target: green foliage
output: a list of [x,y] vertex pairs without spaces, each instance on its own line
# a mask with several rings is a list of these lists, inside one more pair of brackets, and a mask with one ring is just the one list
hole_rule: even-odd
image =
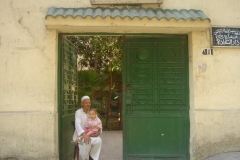
[[122,46],[123,38],[120,36],[70,36],[66,37],[78,48],[78,55],[82,58],[79,62],[80,69],[86,67],[91,70],[94,70],[100,73],[107,72],[110,70],[114,70],[121,71],[122,65]]
[[[80,70],[78,73],[78,98],[80,102],[81,96],[87,95],[91,97],[92,107],[96,108],[101,116],[106,116],[106,128],[109,128],[108,123],[109,123],[110,107],[111,96],[114,95],[113,98],[121,95],[122,77],[122,47],[123,37],[119,36],[69,36],[67,37],[78,49],[78,57],[80,57],[80,61],[78,61],[78,69]],[[88,70],[82,70],[87,69]]]
[[105,81],[108,79],[108,75],[104,74],[100,74],[93,70],[84,70],[82,71],[78,71],[78,94],[79,98],[78,99],[80,100],[82,96],[87,95],[91,97],[91,98],[93,102],[95,98],[94,96],[94,92],[100,90],[106,85]]

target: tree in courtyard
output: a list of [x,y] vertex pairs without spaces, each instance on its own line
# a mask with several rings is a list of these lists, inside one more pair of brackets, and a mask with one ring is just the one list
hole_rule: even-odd
[[[93,101],[95,104],[99,104],[96,97],[93,96],[104,87],[106,92],[101,97],[105,100],[103,106],[106,106],[106,128],[108,128],[109,115],[110,111],[111,100],[111,96],[113,92],[120,94],[122,84],[121,80],[122,64],[122,37],[118,36],[69,36],[68,39],[77,46],[78,50],[78,54],[80,58],[80,61],[78,61],[79,70],[86,68],[89,70],[97,72],[98,76],[93,76],[92,73],[89,73],[91,78],[95,77],[96,78],[89,83],[85,81],[85,85],[80,84],[86,88],[82,90],[80,85],[79,87],[83,92],[90,91],[92,96]],[[105,88],[101,83],[101,87],[97,87],[98,83],[100,77],[108,77],[105,84]],[[81,80],[81,77],[86,76],[86,72],[83,76],[79,71],[79,80]]]

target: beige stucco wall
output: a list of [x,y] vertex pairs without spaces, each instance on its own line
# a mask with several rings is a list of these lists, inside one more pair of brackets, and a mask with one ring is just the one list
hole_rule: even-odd
[[204,159],[208,157],[219,153],[231,151],[240,151],[240,144],[238,143],[240,139],[240,128],[238,124],[240,117],[240,101],[238,97],[240,88],[240,74],[238,69],[240,66],[239,62],[240,58],[240,48],[213,48],[214,52],[214,56],[208,55],[202,55],[201,52],[203,48],[210,48],[210,43],[207,32],[194,32],[189,35],[189,50],[190,82],[190,107],[191,135],[190,139],[191,143],[191,147],[190,151],[193,159],[199,160],[200,159]]
[[[87,7],[91,6],[89,0],[49,0],[44,2],[35,0],[1,0],[0,3],[0,145],[0,158],[9,157],[16,157],[20,159],[57,159],[58,155],[58,151],[57,100],[57,30],[52,30],[46,29],[45,22],[45,15],[49,7]],[[239,122],[240,106],[239,94],[240,86],[240,48],[214,48],[214,56],[203,56],[201,53],[203,48],[210,48],[210,37],[208,31],[191,31],[187,33],[189,36],[189,58],[190,92],[190,119],[191,123],[190,130],[190,152],[192,160],[199,160],[218,153],[239,150],[240,128],[237,124]],[[200,9],[210,18],[212,26],[229,26],[240,27],[240,12],[239,8],[240,4],[239,0],[224,1],[214,0],[183,0],[179,1],[173,0],[163,0],[162,8],[177,9]],[[100,26],[95,32],[105,31],[109,31]],[[121,28],[122,32],[126,31],[131,32],[127,26]],[[143,27],[145,32],[152,30]],[[117,26],[112,32],[117,32],[118,28]],[[142,33],[140,29],[138,32]]]
[[15,157],[21,159],[56,159],[58,154],[57,135],[57,115],[56,90],[57,74],[56,70],[57,58],[57,48],[56,43],[57,35],[55,30],[46,30],[44,22],[44,16],[49,5],[39,1],[32,1],[4,0],[0,2],[0,158],[11,157]]

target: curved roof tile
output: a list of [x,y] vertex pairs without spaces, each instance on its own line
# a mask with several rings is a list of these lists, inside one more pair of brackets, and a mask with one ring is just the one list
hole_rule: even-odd
[[72,16],[74,18],[78,16],[85,18],[88,16],[95,18],[99,16],[103,18],[110,17],[114,19],[114,18],[119,17],[124,18],[128,17],[132,19],[137,17],[141,19],[145,18],[145,17],[149,19],[156,18],[160,20],[160,19],[165,18],[169,20],[173,18],[176,20],[184,19],[183,20],[191,19],[195,20],[199,18],[199,19],[204,20],[211,20],[200,10],[196,10],[192,9],[188,10],[184,9],[179,10],[173,9],[172,10],[168,9],[163,9],[165,10],[158,8],[159,9],[147,8],[130,8],[126,7],[120,8],[99,8],[101,7],[95,8],[57,8],[51,7],[53,8],[49,8],[45,18],[50,17],[54,17],[60,16],[64,18],[68,16]]

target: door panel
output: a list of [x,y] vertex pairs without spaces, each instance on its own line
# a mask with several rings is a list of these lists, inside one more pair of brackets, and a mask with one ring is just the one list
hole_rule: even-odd
[[71,143],[74,129],[74,126],[72,125],[72,121],[74,121],[74,116],[77,109],[78,100],[77,97],[77,61],[77,49],[71,42],[66,39],[66,37],[60,35],[59,38],[59,70],[58,91],[59,95],[58,99],[59,107],[58,112],[59,116],[59,159],[62,160],[72,159],[73,155],[74,147]]
[[123,143],[124,159],[140,160],[143,159],[164,159],[185,160],[189,159],[189,120],[188,89],[188,75],[187,36],[166,36],[161,38],[147,37],[132,37],[126,38],[124,42],[123,59],[124,63],[123,72],[123,115],[124,121]]

